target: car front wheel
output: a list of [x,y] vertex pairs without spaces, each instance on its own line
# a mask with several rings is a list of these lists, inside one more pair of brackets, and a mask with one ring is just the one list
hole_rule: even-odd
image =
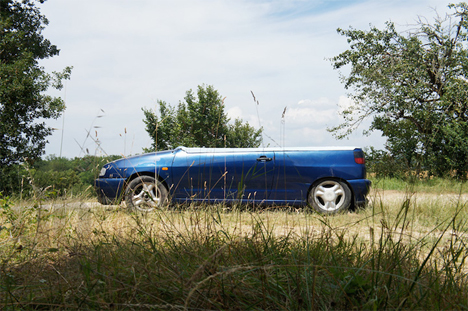
[[352,197],[350,188],[345,183],[331,179],[327,180],[323,180],[319,182],[312,187],[308,197],[308,204],[318,212],[324,214],[332,214],[337,213],[341,211],[349,209],[351,202],[351,197]]
[[150,212],[166,203],[168,196],[168,192],[165,186],[161,182],[150,176],[141,176],[134,179],[129,183],[125,192],[125,199],[127,207],[137,210],[145,212]]

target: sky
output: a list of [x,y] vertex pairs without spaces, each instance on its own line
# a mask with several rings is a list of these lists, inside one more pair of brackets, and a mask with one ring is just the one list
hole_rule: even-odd
[[[328,59],[344,51],[349,47],[345,38],[336,33],[337,28],[350,28],[368,30],[371,25],[383,29],[386,21],[393,21],[402,32],[415,22],[418,16],[435,17],[435,9],[439,14],[447,12],[448,1],[435,0],[227,0],[48,0],[43,4],[38,4],[41,12],[49,21],[42,34],[60,49],[60,55],[40,62],[47,72],[60,71],[67,66],[73,66],[72,76],[61,91],[48,91],[52,95],[63,97],[67,107],[63,116],[56,120],[48,120],[47,124],[55,129],[46,147],[46,154],[71,158],[86,155],[130,155],[143,153],[142,149],[150,147],[152,141],[145,129],[142,108],[158,110],[158,99],[175,106],[182,100],[189,89],[196,90],[199,85],[212,85],[225,100],[225,111],[232,120],[239,117],[254,127],[264,129],[264,146],[298,146],[303,147],[350,146],[383,148],[386,139],[377,132],[367,137],[361,133],[370,123],[365,124],[347,139],[338,141],[326,130],[343,122],[339,114],[340,107],[349,103],[347,92]],[[254,103],[252,91],[259,104]]]

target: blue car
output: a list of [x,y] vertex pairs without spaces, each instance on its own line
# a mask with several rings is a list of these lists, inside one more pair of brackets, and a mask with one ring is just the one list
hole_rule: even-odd
[[365,159],[362,149],[346,147],[320,148],[191,148],[179,147],[173,150],[163,151],[120,159],[104,165],[95,184],[99,202],[103,204],[115,204],[124,199],[128,207],[143,211],[150,211],[171,201],[180,203],[195,202],[218,203],[244,203],[268,205],[308,205],[320,213],[333,214],[365,203],[371,182],[366,179]]

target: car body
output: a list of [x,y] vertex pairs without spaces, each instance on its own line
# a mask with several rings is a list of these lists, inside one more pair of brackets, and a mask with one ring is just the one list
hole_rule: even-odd
[[308,205],[322,213],[334,213],[358,205],[364,204],[371,183],[366,177],[364,154],[361,148],[347,147],[307,148],[302,147],[292,148],[192,148],[179,147],[173,150],[163,151],[120,159],[104,165],[98,178],[95,182],[99,203],[111,204],[124,199],[128,206],[143,210],[151,210],[169,201],[183,203],[191,202],[222,203],[245,203],[275,205]]

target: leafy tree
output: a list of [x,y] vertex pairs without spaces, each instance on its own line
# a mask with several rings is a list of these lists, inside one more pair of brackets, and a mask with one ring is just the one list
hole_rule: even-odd
[[59,50],[42,36],[42,31],[49,22],[39,11],[33,0],[0,0],[0,163],[2,167],[23,161],[26,158],[36,158],[43,154],[47,136],[51,134],[52,129],[46,125],[45,120],[51,118],[58,118],[65,108],[63,100],[43,93],[51,87],[58,89],[62,88],[62,79],[68,79],[72,68],[67,67],[63,72],[49,74],[45,72],[43,67],[39,66],[39,61],[59,54]]
[[242,123],[242,119],[236,118],[233,124],[231,123],[228,124],[228,133],[226,136],[226,147],[237,148],[252,148],[259,147],[262,141],[261,136],[261,129],[257,130],[253,127],[246,123]]
[[172,107],[163,101],[158,101],[159,107],[159,116],[153,110],[143,109],[145,117],[146,130],[153,139],[152,150],[159,150],[173,149],[179,146],[194,147],[258,147],[261,143],[261,135],[262,129],[257,130],[247,123],[243,123],[241,119],[236,119],[233,124],[229,123],[230,120],[224,111],[224,101],[217,91],[211,86],[199,86],[196,95],[192,90],[186,91],[185,102],[180,102],[177,108]]
[[450,174],[455,171],[459,177],[465,177],[468,170],[468,55],[467,47],[468,5],[464,3],[448,5],[454,12],[443,17],[437,16],[431,24],[426,19],[420,18],[417,25],[403,33],[397,32],[393,23],[387,21],[385,29],[381,30],[373,27],[368,31],[358,30],[351,28],[347,30],[338,29],[338,33],[346,37],[351,48],[331,59],[334,69],[340,69],[348,65],[351,67],[348,75],[341,76],[346,88],[352,90],[350,96],[354,103],[343,112],[344,122],[338,126],[329,130],[341,139],[357,129],[363,120],[371,117],[372,121],[368,132],[379,129],[387,139],[387,149],[395,155],[403,156],[412,168],[420,166],[438,175]]

